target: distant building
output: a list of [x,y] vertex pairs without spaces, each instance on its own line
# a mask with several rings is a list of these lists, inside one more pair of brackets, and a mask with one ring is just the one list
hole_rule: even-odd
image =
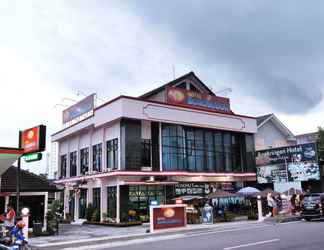
[[268,114],[263,116],[257,117],[257,121],[258,131],[255,135],[256,158],[257,172],[257,179],[261,187],[270,187],[280,191],[285,191],[290,188],[299,189],[307,189],[311,187],[313,191],[322,191],[320,166],[318,160],[317,154],[318,154],[316,142],[318,136],[317,132],[298,135],[294,135],[274,114]]
[[293,133],[273,114],[268,114],[266,115],[257,117],[257,123],[258,131],[255,135],[255,145],[256,151],[274,148],[289,146],[297,144],[297,139]]

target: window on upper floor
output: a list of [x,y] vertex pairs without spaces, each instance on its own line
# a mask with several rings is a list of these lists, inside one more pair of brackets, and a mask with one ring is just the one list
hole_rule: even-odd
[[98,144],[93,146],[93,171],[101,172],[102,168],[102,144],[100,143]]
[[75,152],[71,152],[70,155],[70,177],[76,176],[77,174],[77,151],[73,151]]
[[142,139],[142,146],[141,161],[141,165],[144,167],[151,167],[151,140],[149,139]]
[[243,153],[244,145],[244,136],[237,133],[225,132],[213,130],[175,125],[163,124],[162,129],[162,158],[163,170],[182,170],[194,172],[242,172],[242,160],[245,154]]
[[82,175],[83,173],[83,175],[87,172],[89,171],[89,148],[85,148],[80,150],[80,171]]
[[107,168],[115,170],[116,169],[118,169],[118,138],[117,138],[107,141]]
[[60,177],[62,178],[66,177],[67,161],[67,155],[61,155],[60,164]]

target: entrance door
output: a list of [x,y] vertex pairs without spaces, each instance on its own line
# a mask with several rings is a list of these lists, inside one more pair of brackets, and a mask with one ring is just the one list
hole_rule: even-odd
[[75,203],[75,198],[73,189],[72,191],[71,189],[69,192],[69,213],[72,219],[73,221],[74,219]]
[[81,219],[85,219],[86,215],[87,196],[87,189],[81,189],[80,193],[79,204],[79,218]]

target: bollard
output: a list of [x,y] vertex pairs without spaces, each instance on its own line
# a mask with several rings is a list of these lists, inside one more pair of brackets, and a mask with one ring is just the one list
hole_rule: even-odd
[[257,200],[258,216],[258,221],[260,222],[264,220],[263,215],[262,209],[262,205],[261,196],[259,195],[257,196]]
[[27,242],[28,240],[28,236],[29,220],[29,209],[27,208],[23,208],[21,212],[22,214],[22,220],[24,221],[25,225],[25,227],[23,229],[23,234]]

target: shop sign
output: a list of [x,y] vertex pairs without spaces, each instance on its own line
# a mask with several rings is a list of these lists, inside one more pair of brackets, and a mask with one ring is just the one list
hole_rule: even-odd
[[169,205],[151,206],[150,209],[150,227],[152,233],[156,230],[166,229],[173,228],[185,227],[187,223],[186,222],[186,205],[177,204],[175,205]]
[[41,152],[45,150],[46,138],[46,126],[42,125],[39,125],[39,126],[28,129],[25,130],[21,132],[21,139],[20,137],[21,143],[21,147],[22,149],[23,147],[25,155],[27,153],[32,153]]
[[94,106],[94,94],[88,96],[72,106],[68,108],[63,111],[63,124],[69,123],[70,122],[84,115],[89,113],[89,115],[93,112]]
[[320,180],[320,171],[319,166],[317,160],[317,152],[315,143],[308,143],[299,145],[266,150],[256,152],[257,177],[258,183],[266,183],[289,182],[303,181],[314,180]]
[[203,94],[196,92],[180,88],[173,87],[169,87],[166,91],[167,98],[167,102],[172,104],[190,106],[194,106],[202,108],[209,110],[214,110],[229,113],[231,113],[230,106],[230,100],[227,98],[216,96],[205,94]]

